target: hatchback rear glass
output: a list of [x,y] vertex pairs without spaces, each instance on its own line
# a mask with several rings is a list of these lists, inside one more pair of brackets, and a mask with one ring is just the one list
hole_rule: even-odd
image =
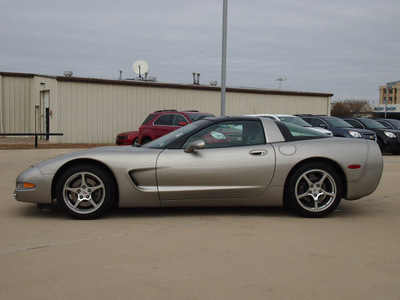
[[188,116],[192,121],[193,122],[200,120],[207,117],[214,117],[214,115],[210,114],[187,114]]
[[150,114],[143,122],[142,125],[146,124],[147,123],[156,116],[154,114]]

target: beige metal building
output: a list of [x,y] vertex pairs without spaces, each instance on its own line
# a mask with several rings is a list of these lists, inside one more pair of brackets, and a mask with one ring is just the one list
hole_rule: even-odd
[[[50,136],[50,142],[67,143],[113,143],[117,134],[122,131],[137,130],[147,115],[155,110],[166,109],[173,109],[184,110],[193,109],[220,115],[221,98],[220,87],[186,84],[172,84],[126,80],[112,80],[59,76],[55,77],[31,74],[0,72],[0,133],[63,133],[63,136]],[[330,105],[333,94],[305,92],[240,88],[226,88],[226,115],[238,115],[258,113],[315,114],[330,114]]]

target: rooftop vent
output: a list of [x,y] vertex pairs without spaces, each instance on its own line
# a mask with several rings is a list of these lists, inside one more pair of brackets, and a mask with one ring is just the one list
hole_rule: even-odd
[[69,77],[71,77],[73,75],[73,71],[64,71],[64,76]]

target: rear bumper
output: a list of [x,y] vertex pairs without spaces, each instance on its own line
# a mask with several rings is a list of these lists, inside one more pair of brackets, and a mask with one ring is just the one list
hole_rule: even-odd
[[376,142],[369,142],[368,154],[365,166],[363,171],[363,175],[357,180],[348,182],[347,194],[345,198],[347,200],[356,200],[366,196],[374,192],[378,186],[383,172],[383,158],[379,147]]

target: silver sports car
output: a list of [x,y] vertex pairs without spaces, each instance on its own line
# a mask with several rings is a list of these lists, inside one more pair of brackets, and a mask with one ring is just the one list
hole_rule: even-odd
[[208,118],[191,124],[140,147],[104,147],[63,155],[35,165],[18,175],[14,197],[19,201],[37,203],[39,207],[58,204],[73,218],[88,219],[99,217],[115,206],[124,207],[218,206],[264,206],[285,205],[301,215],[308,217],[323,217],[334,211],[342,199],[355,200],[372,193],[379,184],[383,168],[382,155],[376,142],[362,139],[346,139],[330,137],[314,130],[266,118],[242,117]]

